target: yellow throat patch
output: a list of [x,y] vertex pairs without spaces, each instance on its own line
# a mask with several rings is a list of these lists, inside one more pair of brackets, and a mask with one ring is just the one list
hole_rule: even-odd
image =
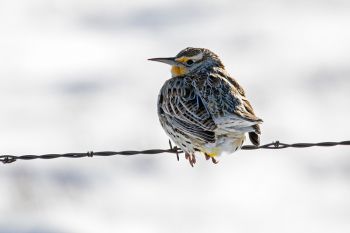
[[187,71],[186,67],[178,66],[172,66],[171,71],[173,77],[174,77],[186,74],[188,73],[188,69]]
[[[188,73],[188,69],[186,67],[182,66],[172,66],[171,71],[173,77],[184,75]],[[183,56],[174,60],[178,61],[177,62],[183,63],[187,62],[190,58]]]

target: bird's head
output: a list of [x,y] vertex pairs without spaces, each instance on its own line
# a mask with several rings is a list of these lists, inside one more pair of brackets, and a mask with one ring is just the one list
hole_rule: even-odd
[[172,66],[171,71],[173,77],[175,77],[188,74],[197,70],[201,68],[209,68],[217,66],[218,67],[224,67],[222,63],[216,54],[207,49],[201,48],[195,48],[189,47],[179,52],[175,57],[152,58],[147,60],[162,62],[168,64]]

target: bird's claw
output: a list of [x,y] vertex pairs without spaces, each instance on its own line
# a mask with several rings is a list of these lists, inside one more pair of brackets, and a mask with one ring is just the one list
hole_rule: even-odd
[[192,167],[194,167],[195,162],[196,164],[196,159],[194,154],[185,153],[185,157],[189,162]]
[[215,164],[216,164],[220,161],[218,161],[213,157],[211,157],[212,162]]

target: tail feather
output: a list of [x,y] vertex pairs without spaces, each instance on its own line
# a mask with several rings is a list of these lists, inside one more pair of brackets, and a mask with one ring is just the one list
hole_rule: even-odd
[[260,136],[256,133],[254,132],[250,132],[249,134],[249,138],[253,145],[258,146],[260,145]]
[[253,132],[249,132],[249,138],[253,145],[258,146],[260,145],[260,138],[259,134],[261,133],[259,125],[254,125],[253,127],[255,131]]

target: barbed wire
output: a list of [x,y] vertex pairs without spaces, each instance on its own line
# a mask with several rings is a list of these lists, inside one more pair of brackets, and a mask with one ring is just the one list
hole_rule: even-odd
[[[106,156],[110,156],[119,155],[128,156],[140,154],[154,154],[169,153],[176,154],[178,161],[179,159],[179,154],[184,153],[177,146],[173,147],[169,139],[169,149],[153,149],[138,151],[133,150],[123,151],[115,152],[117,151],[101,151],[97,152],[89,151],[85,153],[74,153],[54,154],[32,155],[23,155],[19,156],[11,155],[0,155],[0,161],[5,164],[12,163],[18,160],[25,160],[44,159],[67,158],[80,158],[87,157]],[[242,146],[241,150],[247,150],[270,149],[276,149],[295,148],[320,147],[329,147],[341,145],[350,145],[350,141],[330,142],[308,143],[297,143],[289,144],[277,141],[259,146],[249,145]]]

